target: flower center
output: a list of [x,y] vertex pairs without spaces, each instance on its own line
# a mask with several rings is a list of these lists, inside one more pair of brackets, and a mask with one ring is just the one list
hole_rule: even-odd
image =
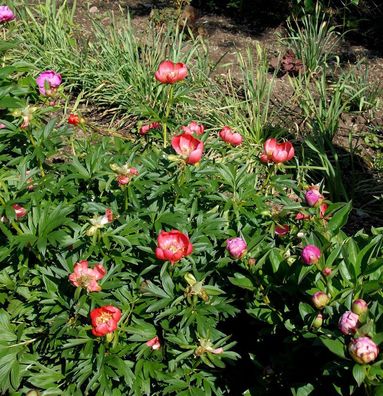
[[108,322],[113,318],[112,314],[105,312],[104,312],[100,314],[101,315],[97,317],[96,322],[97,326]]

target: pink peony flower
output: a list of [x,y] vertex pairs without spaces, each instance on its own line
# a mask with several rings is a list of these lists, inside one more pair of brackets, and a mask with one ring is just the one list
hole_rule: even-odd
[[368,306],[365,300],[361,299],[356,299],[352,304],[352,312],[358,315],[361,315],[368,311]]
[[36,80],[36,82],[39,88],[40,94],[44,95],[45,96],[51,96],[57,89],[61,84],[62,80],[62,79],[61,75],[52,70],[48,70],[39,74],[39,75]]
[[152,123],[144,125],[139,129],[139,133],[140,135],[144,135],[148,133],[150,130],[155,129],[159,129],[161,126],[162,125],[158,122],[152,122]]
[[319,191],[318,187],[316,186],[311,186],[308,190],[305,195],[305,199],[308,206],[312,207],[316,207],[320,205],[323,201],[324,197],[323,196]]
[[296,217],[295,215],[295,219],[299,221],[302,220],[306,220],[310,219],[310,215],[305,214],[301,212],[299,213],[297,213]]
[[312,301],[314,305],[317,309],[321,309],[325,307],[328,303],[330,299],[328,295],[325,293],[321,291],[317,291],[312,297]]
[[321,251],[320,250],[317,246],[313,245],[308,245],[303,248],[302,255],[301,254],[302,259],[306,265],[310,265],[314,264],[318,262],[321,255]]
[[157,71],[155,72],[155,76],[156,80],[162,83],[167,84],[173,84],[186,78],[188,74],[187,66],[183,63],[175,63],[171,61],[167,60],[162,62],[159,66]]
[[272,162],[277,164],[285,162],[291,160],[294,156],[295,153],[293,145],[289,142],[277,143],[276,138],[270,138],[266,140],[264,146],[264,150],[260,157],[261,162],[268,163]]
[[226,242],[227,246],[226,248],[231,256],[236,259],[238,259],[242,257],[246,254],[247,246],[245,240],[239,237],[235,237],[235,238],[228,239]]
[[362,364],[366,364],[371,362],[375,360],[379,353],[379,349],[377,345],[368,337],[361,337],[354,339],[352,339],[348,347],[348,350],[351,356],[357,363]]
[[15,16],[11,9],[7,6],[0,6],[0,23],[3,23],[11,21],[16,18],[15,17]]
[[118,323],[121,318],[121,311],[117,308],[113,306],[104,306],[99,308],[93,309],[90,313],[91,320],[92,326],[92,331],[93,335],[98,336],[104,336],[115,331],[117,328]]
[[350,335],[355,333],[357,329],[359,322],[359,316],[351,311],[347,311],[343,313],[343,314],[340,318],[338,325],[339,330],[345,335]]
[[184,257],[190,255],[192,252],[193,247],[189,240],[188,236],[177,230],[173,230],[169,232],[161,231],[158,237],[157,242],[157,247],[155,253],[157,259],[165,261],[170,261],[172,265]]
[[161,346],[160,341],[158,336],[156,336],[150,340],[146,342],[146,345],[150,347],[154,350],[158,350]]
[[13,204],[12,206],[15,212],[16,218],[18,220],[22,218],[27,215],[27,210],[25,208],[18,204]]
[[72,284],[77,287],[85,288],[88,292],[101,291],[101,286],[96,282],[105,276],[106,272],[105,268],[100,264],[96,264],[93,269],[88,267],[88,261],[82,260],[74,265],[74,272],[69,275],[69,279]]
[[181,155],[188,164],[196,164],[201,160],[204,147],[204,143],[201,141],[186,133],[173,137],[171,143],[173,148],[177,153],[177,154]]
[[225,126],[219,133],[220,138],[227,143],[228,143],[234,146],[238,146],[242,144],[243,140],[243,138],[241,134],[232,132],[231,128],[227,126]]
[[182,128],[183,132],[191,135],[195,134],[198,135],[202,135],[204,132],[204,126],[201,124],[196,123],[198,122],[192,121],[186,126],[182,126]]

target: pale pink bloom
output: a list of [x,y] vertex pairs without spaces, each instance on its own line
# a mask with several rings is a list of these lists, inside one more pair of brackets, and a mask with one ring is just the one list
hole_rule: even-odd
[[198,135],[202,135],[204,132],[204,126],[201,124],[196,123],[198,122],[192,121],[186,126],[182,126],[182,128],[183,132],[191,135],[195,134]]
[[101,291],[101,286],[96,282],[105,276],[106,272],[105,268],[100,264],[96,264],[93,269],[88,267],[88,261],[82,260],[74,265],[74,272],[69,275],[69,279],[72,284],[77,287],[85,288],[88,292]]
[[156,336],[150,340],[146,342],[146,345],[150,347],[154,350],[158,350],[161,346],[160,341],[158,336]]
[[306,193],[305,194],[305,199],[308,206],[312,207],[316,207],[320,205],[323,201],[324,197],[323,196],[319,191],[318,187],[316,186],[310,186]]
[[62,80],[62,79],[61,75],[52,70],[48,70],[39,74],[39,75],[36,80],[36,82],[39,88],[40,93],[45,96],[51,96],[57,89],[61,84]]
[[0,129],[2,129],[6,128],[6,125],[2,123],[0,123]]
[[303,248],[302,255],[301,254],[302,259],[306,265],[310,265],[314,264],[318,262],[321,255],[321,251],[320,250],[317,246],[313,245],[308,245]]
[[226,242],[227,246],[226,248],[230,254],[233,258],[238,259],[242,257],[246,253],[247,245],[244,239],[243,239],[239,237],[235,237],[235,238],[228,239]]
[[27,210],[23,207],[18,204],[13,204],[12,206],[15,212],[16,218],[18,220],[22,218],[27,214]]
[[139,173],[136,167],[130,167],[126,164],[122,166],[120,166],[116,164],[111,164],[110,166],[113,171],[117,173],[117,181],[119,186],[128,184],[132,178],[133,176],[137,176]]
[[360,338],[352,339],[348,347],[348,350],[351,356],[357,363],[362,364],[366,364],[371,362],[375,360],[379,353],[379,348],[376,343],[375,343],[368,337],[358,337]]
[[368,306],[365,300],[361,299],[356,299],[352,304],[352,312],[356,314],[361,315],[366,312],[367,312],[368,308]]
[[343,314],[340,318],[339,322],[338,323],[338,327],[341,332],[346,335],[350,335],[355,333],[358,327],[359,321],[359,316],[351,311],[347,311],[343,313]]
[[15,16],[11,9],[7,6],[0,6],[0,24],[6,22],[13,21],[11,20],[15,19]]
[[139,129],[139,133],[140,135],[144,135],[148,133],[149,131],[153,129],[157,129],[161,127],[161,124],[158,122],[152,122],[152,123],[145,125],[144,125]]
[[220,138],[227,143],[231,144],[233,146],[238,146],[242,144],[243,140],[243,139],[242,135],[238,133],[234,133],[230,127],[226,126],[225,125],[219,133]]
[[217,354],[221,354],[225,351],[224,350],[221,346],[220,348],[217,348],[209,351],[210,353]]

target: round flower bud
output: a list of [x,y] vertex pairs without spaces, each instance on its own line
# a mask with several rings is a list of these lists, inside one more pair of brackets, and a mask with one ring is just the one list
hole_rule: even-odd
[[305,199],[308,206],[313,207],[315,207],[321,204],[324,198],[322,194],[321,194],[316,186],[311,186],[308,190],[305,195]]
[[325,307],[328,303],[330,300],[329,296],[325,293],[321,291],[317,291],[312,297],[312,301],[314,305],[317,309],[321,309]]
[[362,364],[366,364],[371,362],[375,360],[379,353],[379,349],[377,345],[368,337],[361,337],[354,339],[352,339],[348,347],[348,350],[351,356],[357,363]]
[[230,254],[233,258],[238,259],[244,256],[245,252],[246,254],[247,245],[244,239],[237,237],[235,238],[231,238],[226,241],[227,245],[227,249]]
[[358,315],[362,315],[363,313],[367,312],[368,308],[367,302],[362,299],[358,299],[354,301],[352,305],[352,312]]
[[318,262],[321,255],[321,251],[320,250],[317,246],[313,245],[308,245],[303,248],[302,255],[301,254],[302,259],[306,265],[310,265],[315,264]]
[[322,270],[322,274],[327,277],[328,276],[330,276],[332,272],[332,269],[330,267],[326,267]]
[[340,318],[338,325],[339,330],[345,335],[350,335],[355,333],[357,329],[359,322],[359,316],[356,314],[350,311],[346,311]]
[[315,318],[312,323],[312,327],[316,328],[316,329],[321,327],[323,323],[323,315],[320,313],[319,312]]

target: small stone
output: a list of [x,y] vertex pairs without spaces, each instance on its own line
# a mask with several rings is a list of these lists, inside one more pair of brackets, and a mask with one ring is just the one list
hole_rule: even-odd
[[94,14],[98,13],[99,11],[97,7],[96,6],[92,6],[89,10],[89,13]]

